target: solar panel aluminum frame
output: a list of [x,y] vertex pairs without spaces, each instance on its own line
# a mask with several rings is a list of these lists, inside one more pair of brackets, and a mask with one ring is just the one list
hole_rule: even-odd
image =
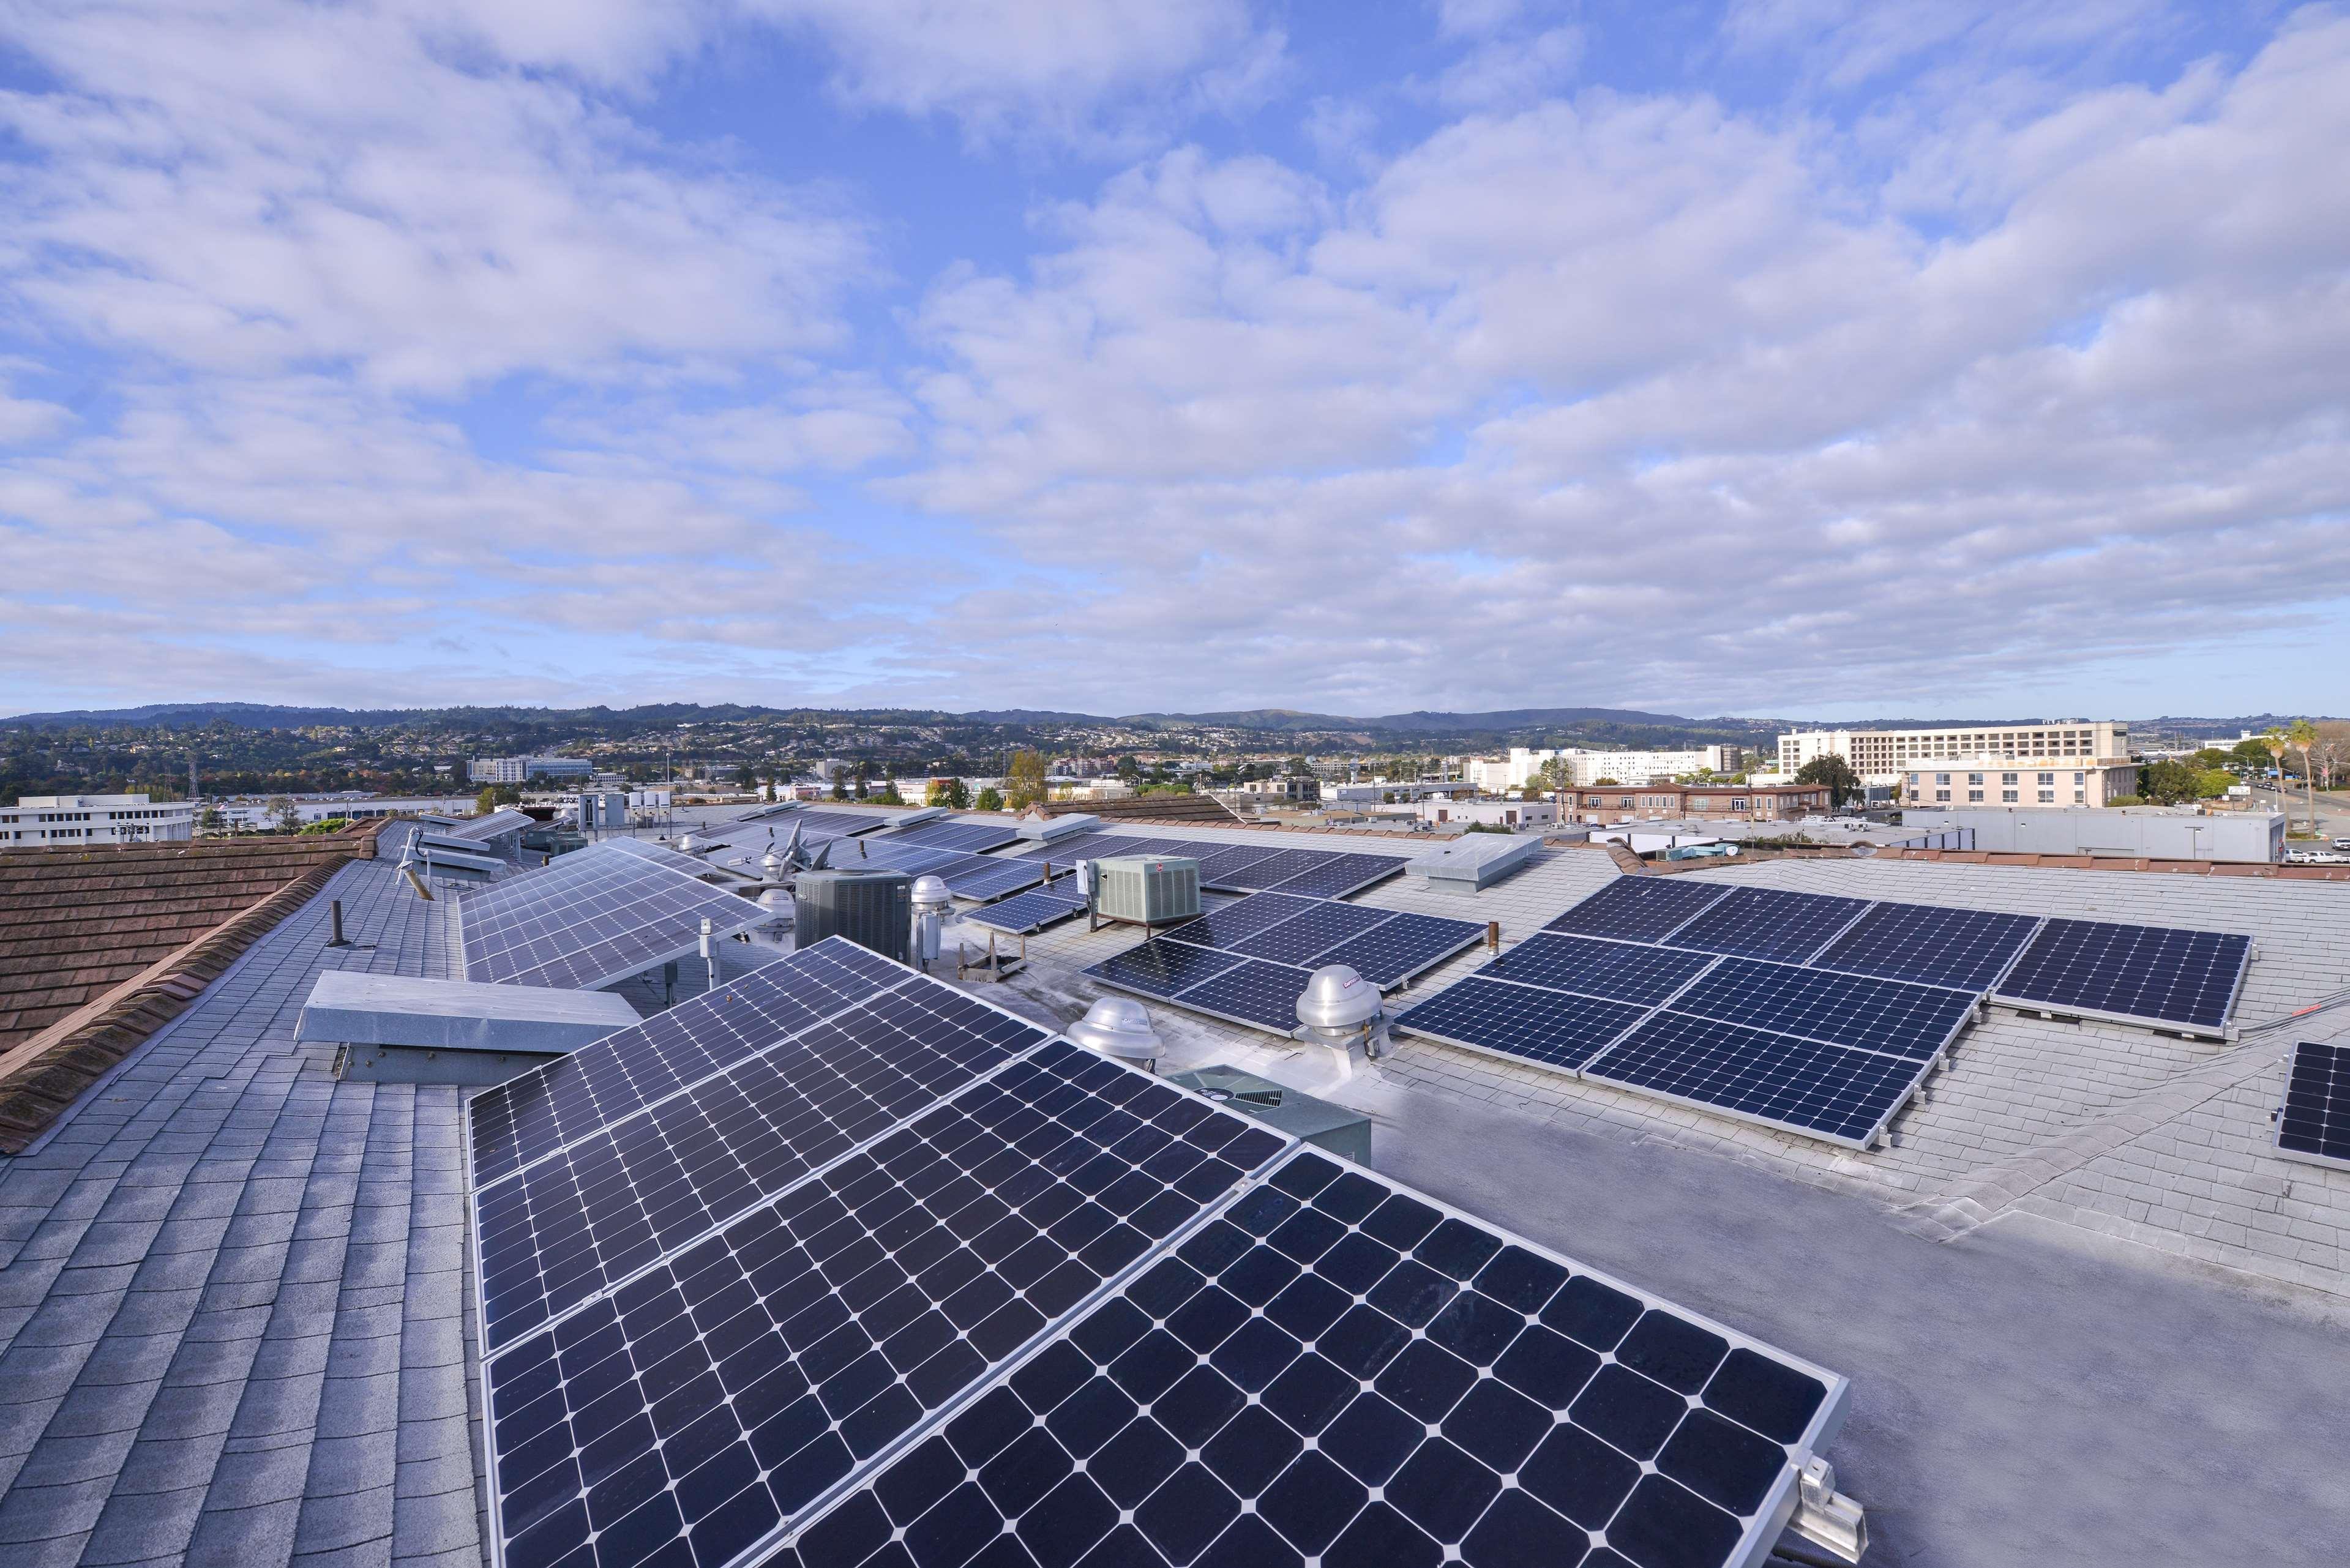
[[[1229,1012],[1185,1002],[1182,997],[1219,976],[1211,976],[1170,995],[1144,990],[1103,976],[1088,975],[1097,984],[1149,1001],[1180,1007],[1189,1012],[1256,1032],[1273,1033],[1263,1023]],[[1282,969],[1295,970],[1303,977],[1309,977],[1312,971],[1270,960],[1250,959],[1245,955],[1232,955],[1242,959],[1243,962],[1257,962]],[[1226,950],[1199,949],[1203,951],[1222,951]],[[1188,947],[1195,944],[1178,944]]]
[[[1733,1025],[1807,1044],[1861,1053],[1912,1066],[1915,1070],[1907,1091],[1859,1136],[1848,1137],[1801,1126],[1724,1105],[1592,1073],[1636,1030],[1649,1021],[1653,1013],[1642,1019],[1590,1058],[1572,1075],[1617,1091],[1683,1106],[1711,1116],[1739,1121],[1776,1132],[1863,1152],[1875,1148],[1885,1136],[1886,1130],[1946,1064],[1948,1046],[1929,1059],[1919,1061],[1858,1047],[1745,1025]],[[1676,1014],[1694,1022],[1715,1023],[1727,1023],[1693,1014]],[[1960,1029],[1973,1018],[1971,1013],[1961,1020]]]
[[[1850,1379],[1641,1288],[1418,1189],[1402,1184],[1368,1167],[1340,1160],[1347,1174],[1357,1174],[1460,1222],[1635,1299],[1647,1310],[1659,1311],[1723,1337],[1732,1350],[1742,1349],[1818,1379],[1826,1392],[1801,1436],[1788,1444],[1789,1462],[1758,1505],[1751,1526],[1726,1561],[1725,1568],[1762,1568],[1800,1505],[1801,1472],[1811,1459],[1834,1444],[1846,1421],[1851,1399]],[[942,1428],[948,1418],[1010,1379],[1065,1336],[1113,1291],[1106,1286],[966,1388],[935,1420],[890,1449],[866,1471],[868,1478],[878,1478],[900,1451]],[[1138,1272],[1174,1254],[1191,1235],[1223,1216],[1261,1188],[1305,1149],[1291,1151],[1270,1161],[1135,1266]],[[793,1543],[865,1483],[844,1481],[788,1530],[759,1545],[766,1552]]]
[[2288,1109],[2293,1077],[2301,1051],[2310,1045],[2333,1046],[2340,1043],[2327,1042],[2300,1042],[2282,1058],[2283,1082],[2275,1110],[2272,1114],[2272,1143],[2277,1158],[2330,1169],[2350,1169],[2350,1159],[2287,1147],[2283,1143],[2285,1113]]
[[[600,991],[646,972],[698,953],[701,938],[698,931],[687,941],[672,950],[658,953],[640,962],[632,961],[625,971],[603,975],[591,983],[565,989]],[[774,918],[773,914],[746,899],[742,899],[747,913],[744,919],[721,926],[713,921],[712,938],[726,938],[752,929]],[[501,983],[526,983],[510,978]]]
[[[1906,1056],[1873,1046],[1835,1040],[1787,1028],[1769,1028],[1743,1021],[1677,1009],[1673,1003],[1711,971],[1710,968],[1696,974],[1669,998],[1657,1005],[1657,1012],[1674,1012],[1678,1016],[1709,1022],[1731,1023],[1761,1032],[1844,1050],[1865,1051],[1896,1060],[1919,1063],[1923,1070],[1931,1071],[1945,1065],[1959,1036],[1982,1017],[1986,1002],[1981,993],[1970,993],[1961,987],[1930,986],[1919,981],[1887,981],[1886,977],[1854,975],[1850,977],[1973,995],[1973,1004],[1960,1012],[1929,1054],[1922,1058]],[[1843,977],[1847,971],[1812,971],[1817,973]],[[1767,963],[1778,961],[1752,960],[1747,961]],[[1809,968],[1804,965],[1783,965],[1792,968]]]
[[[2247,942],[2230,987],[2222,1015],[2230,1021],[2216,1031],[2174,1019],[2161,1019],[2147,1015],[2054,1004],[2043,999],[2024,998],[2002,994],[1994,984],[1985,1001],[2024,1016],[2064,1022],[2095,1021],[2146,1030],[2172,1038],[2230,1044],[2241,1038],[2241,1027],[2234,1021],[2251,963],[2260,956],[2257,943]],[[2031,945],[2028,941],[2002,973],[1998,983],[2004,983]]]
[[[1190,1220],[1099,1284],[997,1364],[841,1478],[801,1510],[738,1553],[727,1568],[756,1564],[826,1513],[912,1445],[925,1439],[968,1407],[976,1394],[993,1386],[998,1374],[1024,1364],[1070,1325],[1169,1255],[1305,1146],[1300,1140],[1155,1074],[1144,1074],[1154,1083],[1222,1115],[1235,1116],[1278,1139],[1272,1150],[1218,1202],[1206,1204]],[[937,1108],[976,1088],[1054,1042],[1084,1051],[1061,1034],[1050,1033],[1035,1047],[921,1108],[780,1189],[608,1286],[589,1301],[600,1300],[760,1209],[768,1207]],[[480,1424],[482,1462],[488,1500],[486,1555],[491,1568],[507,1568],[495,1501],[502,1496],[486,1368],[491,1360],[546,1333],[557,1320],[552,1318],[523,1337],[482,1356],[484,1394]],[[468,1192],[469,1258],[476,1282],[483,1278],[478,1218]],[[477,1351],[488,1345],[481,1293],[476,1289],[471,1313]],[[461,1157],[468,1172],[473,1168],[469,1118],[461,1118]],[[982,997],[970,998],[1032,1028],[1034,1023]],[[1097,1053],[1085,1053],[1129,1073],[1143,1070]]]
[[[1383,993],[1407,989],[1419,977],[1450,961],[1484,939],[1482,929],[1478,928],[1476,922],[1461,921],[1471,928],[1458,944],[1440,951],[1392,981],[1383,983],[1380,988]],[[1211,944],[1191,941],[1162,931],[1155,939],[1177,942],[1182,946],[1231,953],[1260,962],[1276,963],[1282,967],[1303,969],[1310,974],[1318,965],[1314,963],[1297,964],[1243,952],[1238,948],[1218,948]],[[1401,916],[1417,911],[1388,910],[1381,912],[1388,917],[1355,934],[1339,940],[1318,950],[1315,957],[1319,959],[1356,941],[1369,937]],[[1264,934],[1308,912],[1302,910],[1247,934],[1245,940]],[[1278,890],[1268,888],[1243,895],[1236,902]],[[1316,902],[1338,903],[1341,899],[1315,898]],[[1284,898],[1306,898],[1314,896],[1285,894]],[[1456,918],[1437,916],[1430,919],[1447,919]],[[1349,908],[1368,909],[1368,906],[1346,906]],[[1220,1017],[1223,1014],[1209,1014]]]

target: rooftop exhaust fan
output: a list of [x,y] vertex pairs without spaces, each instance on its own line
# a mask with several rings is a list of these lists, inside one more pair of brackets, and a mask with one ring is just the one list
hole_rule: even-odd
[[1083,1019],[1066,1032],[1068,1038],[1082,1046],[1121,1060],[1153,1064],[1162,1045],[1152,1027],[1147,1011],[1139,1002],[1123,997],[1106,997],[1092,1005]]
[[1389,1039],[1379,989],[1363,980],[1356,971],[1345,964],[1332,964],[1315,971],[1295,1005],[1299,1023],[1296,1037],[1346,1051],[1359,1040],[1369,1060],[1382,1055]]

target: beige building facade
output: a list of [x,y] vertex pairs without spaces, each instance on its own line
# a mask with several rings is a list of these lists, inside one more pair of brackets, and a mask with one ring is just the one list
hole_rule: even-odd
[[[1934,789],[1985,788],[1993,792],[1979,804],[2002,804],[1996,791],[2011,787],[2025,793],[2003,804],[2048,804],[2033,799],[2040,788],[2056,791],[2055,805],[2102,805],[2106,796],[2133,792],[2137,782],[2126,723],[2060,719],[2033,724],[1909,730],[1825,730],[1791,732],[1779,737],[1778,773],[1791,778],[1809,763],[1829,755],[1842,756],[1867,784],[1898,786],[1904,802],[1932,801]],[[1939,778],[1945,774],[1994,775],[1970,784]],[[2126,769],[2129,777],[2115,788],[2110,775]],[[1927,792],[1921,798],[1909,792],[1921,782]],[[2069,797],[2075,787],[2085,796],[2077,802]],[[2055,776],[2044,782],[2036,776],[2043,772]],[[1963,794],[1950,798],[1964,805]]]

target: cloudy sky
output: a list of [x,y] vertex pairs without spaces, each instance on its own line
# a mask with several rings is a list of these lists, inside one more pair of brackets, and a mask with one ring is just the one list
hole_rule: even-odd
[[1606,0],[1256,4],[1253,0],[0,0],[0,711],[199,698],[371,704],[678,700],[1139,709],[1277,705],[1347,711],[1596,704],[1788,715],[2350,711],[2350,9],[2161,0]]

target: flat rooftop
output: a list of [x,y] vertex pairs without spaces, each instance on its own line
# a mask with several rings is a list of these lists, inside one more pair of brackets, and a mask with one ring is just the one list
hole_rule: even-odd
[[[1828,1458],[1870,1516],[1873,1563],[2333,1562],[2350,1532],[2349,1173],[2278,1160],[2268,1145],[2283,1055],[2294,1039],[2350,1038],[2350,1009],[2220,1047],[2105,1023],[2064,1024],[1993,1010],[1872,1153],[1853,1153],[1410,1037],[1370,1064],[1154,1004],[1168,1070],[1224,1062],[1364,1110],[1375,1120],[1374,1165],[1408,1182],[1852,1377],[1853,1414]],[[386,833],[383,859],[348,863],[22,1155],[0,1163],[0,1559],[10,1563],[480,1563],[486,1561],[459,1090],[333,1079],[329,1049],[294,1043],[295,1014],[321,969],[453,977],[446,902],[421,903],[395,871],[400,827]],[[2350,987],[2350,885],[1899,861],[1817,859],[1707,867],[1699,879],[2247,932],[2258,945],[2239,1017],[2254,1025]],[[1499,923],[1509,943],[1621,873],[1604,850],[1552,849],[1500,885],[1466,898],[1393,879],[1354,901]],[[1140,940],[1131,927],[1087,933],[1082,919],[1028,939],[1027,971],[983,993],[1039,1021],[1066,1025],[1105,992],[1078,971]],[[1384,848],[1378,838],[1120,823],[1149,836]],[[1419,979],[1409,995],[1427,995],[1483,962],[1482,948]],[[353,949],[326,948],[328,898],[341,898]]]

